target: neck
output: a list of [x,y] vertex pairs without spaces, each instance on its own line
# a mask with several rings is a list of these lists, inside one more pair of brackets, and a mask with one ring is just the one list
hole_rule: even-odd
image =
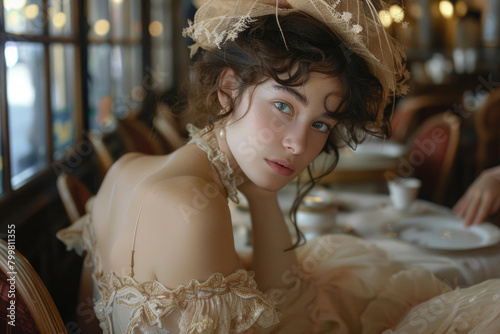
[[225,132],[225,124],[219,124],[214,127],[213,131],[213,135],[214,135],[217,141],[220,151],[225,155],[229,162],[229,164],[233,171],[233,175],[239,175],[243,178],[246,183],[247,179],[233,155],[229,146],[226,140],[227,132],[223,139],[222,137],[221,139],[220,132],[223,127]]

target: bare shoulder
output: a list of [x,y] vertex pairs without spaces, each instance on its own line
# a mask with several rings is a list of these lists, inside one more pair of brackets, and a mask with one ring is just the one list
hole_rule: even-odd
[[107,178],[115,176],[113,175],[119,174],[120,170],[121,170],[131,162],[139,158],[144,155],[144,154],[136,152],[128,152],[119,157],[118,159],[111,167],[106,175],[104,182]]
[[106,174],[102,182],[101,188],[109,184],[113,183],[116,179],[121,173],[121,171],[129,165],[129,163],[140,158],[143,154],[135,152],[129,152],[131,153],[126,153],[119,158],[114,163]]
[[179,176],[164,181],[154,186],[147,196],[140,217],[140,224],[148,224],[147,233],[142,233],[142,244],[149,244],[156,255],[150,264],[153,269],[158,280],[167,286],[172,287],[188,283],[193,279],[204,281],[215,273],[230,274],[242,266],[235,251],[232,230],[231,217],[225,193],[215,185],[200,177],[194,176]]
[[161,226],[170,227],[173,225],[188,229],[193,225],[198,229],[204,229],[208,224],[224,226],[231,223],[229,209],[225,193],[214,183],[197,176],[177,176],[161,181],[151,187],[147,195],[140,219],[146,218],[150,221],[160,219],[159,213],[168,213],[168,217]]

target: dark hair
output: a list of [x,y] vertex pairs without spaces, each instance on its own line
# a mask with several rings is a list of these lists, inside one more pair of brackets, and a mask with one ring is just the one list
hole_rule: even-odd
[[[199,125],[214,127],[214,123],[228,116],[233,110],[247,87],[260,84],[270,78],[280,84],[290,86],[302,86],[309,78],[311,72],[319,72],[339,79],[344,89],[344,95],[337,110],[327,111],[339,121],[331,132],[323,149],[324,152],[334,152],[336,159],[321,176],[313,178],[311,169],[307,167],[310,181],[298,187],[296,199],[290,212],[290,216],[298,235],[294,248],[301,243],[303,236],[296,224],[296,213],[303,198],[319,178],[329,173],[335,168],[338,158],[337,142],[341,139],[346,143],[353,147],[364,140],[367,134],[378,136],[388,135],[390,110],[386,109],[383,113],[383,120],[378,129],[370,129],[377,121],[377,117],[384,106],[384,89],[378,79],[371,74],[365,61],[351,51],[334,33],[331,29],[304,13],[293,12],[279,17],[279,26],[274,15],[259,17],[249,24],[249,28],[239,34],[235,41],[226,41],[221,49],[203,50],[197,57],[191,69],[191,85],[188,97],[188,108],[199,117]],[[238,83],[237,96],[226,109],[226,114],[220,115],[221,106],[217,94],[220,89],[220,75],[226,68],[230,68],[235,72]]]

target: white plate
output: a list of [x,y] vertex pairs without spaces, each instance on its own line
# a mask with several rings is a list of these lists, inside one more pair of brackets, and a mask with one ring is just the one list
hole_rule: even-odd
[[464,229],[462,220],[455,218],[450,218],[439,216],[423,216],[403,219],[397,223],[386,226],[386,236],[391,237],[395,237],[420,247],[441,250],[466,250],[487,247],[495,244],[500,241],[500,229],[494,225],[486,222]]
[[385,169],[397,166],[400,157],[404,155],[406,148],[400,144],[388,141],[369,141],[358,145],[355,151],[349,148],[344,148],[339,151],[339,161],[337,166],[337,170],[368,170]]

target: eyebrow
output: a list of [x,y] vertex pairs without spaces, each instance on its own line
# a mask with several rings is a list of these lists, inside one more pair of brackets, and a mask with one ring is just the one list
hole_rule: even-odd
[[288,86],[281,85],[275,84],[277,85],[273,85],[273,88],[277,90],[282,91],[286,93],[290,94],[296,97],[299,101],[305,105],[309,104],[308,103],[308,101],[307,97],[299,92]]
[[[276,84],[272,86],[274,89],[288,93],[294,96],[298,99],[305,105],[309,104],[308,103],[307,97],[299,92],[288,86],[281,85],[277,84]],[[321,116],[327,119],[335,119],[337,118],[333,115],[329,114],[328,112],[324,112]],[[338,95],[334,93],[333,93],[333,95]]]

